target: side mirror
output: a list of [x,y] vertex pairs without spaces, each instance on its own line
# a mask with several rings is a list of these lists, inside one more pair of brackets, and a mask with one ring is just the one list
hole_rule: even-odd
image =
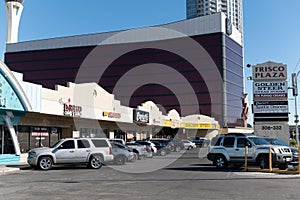
[[245,146],[249,147],[253,147],[252,146],[250,142],[246,142],[246,145]]

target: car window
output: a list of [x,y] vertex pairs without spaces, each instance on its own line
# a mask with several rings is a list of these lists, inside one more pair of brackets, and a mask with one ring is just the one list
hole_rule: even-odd
[[274,145],[289,146],[288,144],[281,140],[276,138],[263,138],[272,144]]
[[234,137],[226,137],[225,139],[224,137],[223,146],[226,147],[234,147],[234,143],[235,139]]
[[220,145],[222,138],[223,137],[214,137],[213,139],[212,137],[211,143],[210,141],[211,146],[220,146]]
[[74,149],[75,148],[75,144],[73,140],[70,140],[66,141],[61,144],[59,149]]
[[237,141],[237,147],[241,148],[245,148],[246,146],[251,147],[250,145],[250,141],[249,143],[248,139],[244,138],[238,138]]
[[109,147],[108,142],[107,144],[106,140],[92,139],[92,143],[93,143],[95,147]]
[[263,138],[253,137],[249,137],[250,141],[251,139],[255,145],[269,145],[270,143],[264,139]]
[[117,142],[112,143],[117,147],[119,148],[123,148],[121,149],[125,148],[125,146]]
[[90,148],[90,145],[88,141],[86,140],[77,140],[77,144],[78,148]]

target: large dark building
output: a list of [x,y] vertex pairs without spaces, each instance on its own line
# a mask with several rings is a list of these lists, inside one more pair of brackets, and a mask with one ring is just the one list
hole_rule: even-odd
[[113,94],[126,106],[135,107],[149,100],[161,106],[163,113],[175,108],[182,116],[199,113],[215,117],[223,127],[232,126],[243,126],[244,122],[242,101],[244,89],[243,78],[243,53],[242,36],[235,28],[226,23],[226,18],[224,14],[218,12],[217,14],[176,22],[160,26],[122,31],[49,39],[8,44],[5,56],[5,62],[11,70],[23,73],[25,81],[40,84],[44,87],[53,89],[58,85],[66,86],[68,82],[98,82],[101,87]]

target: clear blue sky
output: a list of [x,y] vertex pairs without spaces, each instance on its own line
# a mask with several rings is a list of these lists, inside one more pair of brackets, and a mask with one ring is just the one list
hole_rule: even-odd
[[[185,19],[185,0],[112,0],[92,0],[86,1],[72,0],[26,0],[24,3],[24,9],[20,24],[19,37],[19,41],[24,41],[57,37],[77,35],[89,33],[94,33],[157,25]],[[288,65],[288,73],[296,72],[300,70],[300,64],[296,67],[297,62],[300,57],[300,0],[294,0],[287,1],[281,0],[244,0],[244,56],[245,64],[249,63],[254,64],[262,63],[268,61],[282,62]],[[4,1],[0,1],[0,23],[2,27],[0,34],[0,55],[2,60],[5,50],[6,26],[5,5]],[[290,121],[294,121],[294,102],[290,100]],[[246,92],[251,94],[252,86],[252,82],[246,81]],[[245,77],[250,76],[251,70],[245,68]]]

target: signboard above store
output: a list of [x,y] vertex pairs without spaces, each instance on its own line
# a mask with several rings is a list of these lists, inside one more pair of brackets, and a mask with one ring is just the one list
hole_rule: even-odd
[[140,123],[145,124],[149,123],[149,112],[144,111],[140,110],[134,109],[133,114],[133,121],[136,123]]

